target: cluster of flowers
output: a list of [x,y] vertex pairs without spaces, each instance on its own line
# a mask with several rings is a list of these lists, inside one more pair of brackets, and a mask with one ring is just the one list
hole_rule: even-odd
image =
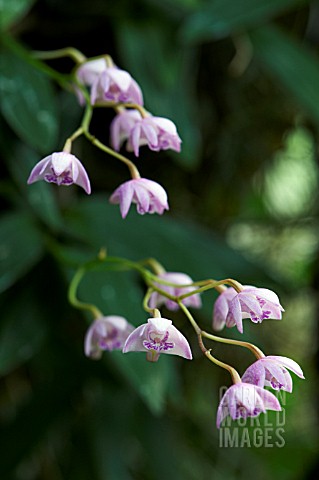
[[[148,322],[135,328],[123,317],[115,316],[105,316],[96,319],[88,329],[85,340],[85,354],[89,357],[96,359],[100,358],[104,350],[110,351],[118,349],[125,353],[134,351],[145,352],[147,360],[155,363],[161,354],[177,355],[192,360],[192,354],[190,346],[184,335],[173,325],[171,320],[161,317],[157,309],[164,304],[168,310],[175,310],[180,307],[176,302],[155,291],[150,295],[149,306],[156,312],[156,316],[148,319]],[[258,349],[258,358],[244,373],[241,378],[235,378],[234,384],[227,390],[220,402],[217,414],[217,428],[228,414],[233,419],[258,416],[262,412],[269,410],[281,410],[280,404],[276,396],[263,388],[266,386],[276,390],[292,391],[292,380],[287,368],[301,378],[304,378],[301,368],[294,360],[281,356],[266,356]],[[243,332],[243,318],[250,318],[252,322],[259,323],[268,318],[281,320],[283,309],[276,294],[271,290],[244,285],[242,291],[238,292],[232,287],[226,288],[222,291],[215,302],[213,314],[213,328],[219,330],[225,326],[232,327],[236,325],[239,331]],[[164,272],[158,278],[176,286],[159,285],[163,293],[168,293],[170,297],[177,297],[195,291],[195,286],[183,286],[192,283],[191,277],[183,273]],[[184,306],[197,308],[201,308],[201,298],[197,292],[181,300]]]
[[[129,73],[116,67],[109,56],[83,61],[75,70],[75,91],[82,105],[86,103],[88,107],[101,106],[114,108],[117,113],[110,126],[110,132],[111,144],[114,150],[105,146],[100,141],[98,146],[126,163],[131,171],[132,179],[119,186],[110,197],[110,202],[114,204],[120,204],[121,216],[125,218],[132,202],[137,204],[137,210],[139,214],[152,213],[162,214],[169,209],[167,195],[163,187],[154,181],[140,177],[139,173],[133,162],[120,155],[115,155],[126,142],[126,151],[133,152],[138,158],[140,146],[147,145],[152,151],[157,151],[170,149],[180,152],[181,146],[181,141],[174,123],[170,119],[154,116],[143,108],[143,96],[139,86]],[[83,133],[94,143],[93,138],[88,131],[87,126],[83,123],[81,128],[72,136],[68,138],[63,151],[50,154],[35,165],[28,179],[29,184],[42,180],[59,185],[68,186],[72,184],[76,184],[83,188],[87,194],[91,194],[91,187],[88,175],[80,160],[70,152],[72,141]],[[90,87],[90,96],[85,95],[86,87]]]
[[[168,310],[182,309],[196,332],[200,348],[209,360],[230,372],[233,383],[221,400],[217,414],[217,428],[228,414],[233,419],[241,417],[254,417],[267,410],[281,410],[280,405],[275,395],[263,387],[292,392],[292,380],[287,368],[303,379],[303,373],[296,361],[280,356],[265,356],[258,347],[246,342],[221,337],[202,331],[187,307],[201,308],[201,292],[215,287],[219,294],[214,306],[212,326],[216,330],[236,326],[239,332],[243,334],[243,319],[250,318],[252,322],[259,323],[268,318],[281,320],[283,309],[276,294],[268,289],[241,285],[234,280],[193,282],[187,274],[167,272],[158,264],[152,273],[135,264],[124,259],[116,259],[137,269],[142,275],[148,287],[144,302],[144,309],[152,315],[148,322],[135,328],[125,318],[118,316],[104,316],[95,306],[81,303],[76,297],[76,289],[81,276],[76,274],[70,286],[69,299],[74,306],[91,309],[95,318],[85,337],[85,353],[89,358],[100,359],[103,351],[120,350],[124,353],[136,351],[145,352],[148,361],[157,362],[161,354],[178,355],[191,361],[192,352],[187,339],[172,323],[170,319],[162,318],[159,309],[164,304]],[[146,145],[154,151],[171,149],[180,152],[181,140],[173,122],[165,118],[154,116],[144,109],[141,89],[129,73],[116,67],[109,56],[87,59],[78,51],[75,56],[76,66],[73,77],[73,88],[81,104],[86,106],[81,126],[66,141],[62,151],[50,154],[35,165],[28,179],[29,184],[42,180],[64,186],[76,184],[83,188],[88,195],[92,192],[88,175],[80,160],[71,153],[72,141],[83,135],[97,147],[125,163],[130,171],[131,179],[118,187],[110,197],[110,203],[119,204],[122,217],[126,217],[132,203],[136,203],[138,214],[153,213],[163,214],[169,208],[166,191],[156,182],[141,177],[134,163],[119,153],[125,143],[126,150],[138,156],[140,147]],[[219,342],[241,345],[251,350],[258,359],[240,376],[233,367],[217,360],[204,345],[203,338]],[[97,106],[112,107],[116,113],[110,127],[111,148],[96,139],[89,131],[93,110]]]

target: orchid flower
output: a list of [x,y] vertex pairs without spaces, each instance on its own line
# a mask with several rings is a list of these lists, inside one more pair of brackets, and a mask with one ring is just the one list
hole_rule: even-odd
[[154,181],[142,178],[137,178],[128,181],[120,185],[113,193],[110,198],[110,202],[114,204],[120,204],[120,210],[123,219],[127,216],[131,203],[136,203],[138,213],[142,215],[146,213],[154,213],[163,214],[164,210],[169,210],[167,195],[163,187]]
[[160,354],[164,353],[172,355],[177,355],[188,359],[192,359],[192,353],[188,341],[181,332],[172,325],[172,321],[161,317],[149,318],[148,323],[141,325],[132,332],[127,338],[123,348],[123,354],[132,351],[141,351],[147,353],[147,360],[154,362],[158,360]]
[[91,193],[90,181],[86,171],[81,162],[72,154],[65,152],[55,152],[38,162],[30,173],[27,183],[31,184],[40,180],[44,180],[50,183],[55,183],[60,186],[61,185],[68,186],[74,184],[81,186],[85,190],[87,194]]

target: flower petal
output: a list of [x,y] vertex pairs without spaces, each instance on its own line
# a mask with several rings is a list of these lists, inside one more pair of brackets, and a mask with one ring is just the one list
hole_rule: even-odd
[[258,394],[262,400],[265,408],[270,410],[281,411],[281,406],[278,400],[275,395],[273,395],[270,391],[263,389],[259,387],[254,387],[258,390]]
[[229,310],[226,319],[226,325],[227,327],[231,327],[235,325],[235,323],[240,333],[243,333],[243,325],[242,321],[241,304],[237,294],[229,304]]
[[144,337],[144,333],[147,326],[147,324],[143,324],[136,328],[127,338],[123,347],[123,353],[126,353],[132,351],[145,351],[145,348],[143,344]]
[[131,83],[132,79],[131,75],[127,72],[123,70],[114,67],[110,67],[106,70],[108,77],[121,89],[119,90],[127,91]]
[[282,365],[290,370],[298,376],[303,379],[305,378],[302,370],[300,366],[293,360],[289,358],[282,356],[267,356],[268,359],[272,359],[278,361]]
[[150,197],[149,193],[142,183],[140,182],[135,184],[134,192],[134,196],[133,201],[137,202],[137,209],[138,213],[142,215],[149,212],[150,206]]
[[266,374],[265,369],[263,365],[260,361],[257,361],[254,363],[249,367],[248,367],[241,378],[242,382],[264,387]]

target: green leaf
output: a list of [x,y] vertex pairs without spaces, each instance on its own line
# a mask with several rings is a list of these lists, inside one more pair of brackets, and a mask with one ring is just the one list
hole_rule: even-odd
[[11,286],[17,280],[24,275],[38,262],[42,255],[43,249],[42,240],[39,233],[29,217],[29,216],[23,213],[10,213],[0,218],[0,292],[5,290]]
[[10,26],[18,21],[25,15],[35,2],[35,0],[0,0],[0,30],[3,30],[10,27]]
[[12,54],[2,53],[0,56],[0,105],[1,111],[7,122],[19,137],[40,152],[47,153],[54,148],[57,140],[58,128],[58,118],[53,91],[50,83],[44,75],[19,58]]
[[47,331],[46,326],[40,319],[43,312],[40,308],[33,291],[27,288],[17,298],[16,293],[14,301],[9,296],[5,297],[1,310],[2,311],[0,327],[0,375],[5,375],[20,365],[34,356],[40,349],[45,339]]
[[146,355],[141,352],[133,352],[125,354],[121,352],[113,352],[110,360],[114,362],[117,368],[128,382],[138,393],[147,405],[153,414],[161,414],[165,409],[168,393],[177,396],[176,368],[177,359],[161,355],[157,363],[151,363],[146,360]]
[[311,50],[296,41],[277,28],[273,27],[262,27],[250,33],[250,37],[253,45],[255,57],[259,61],[262,68],[267,70],[273,77],[281,83],[282,87],[286,89],[309,113],[318,124],[319,122],[319,63],[318,59]]
[[180,32],[182,40],[188,42],[201,42],[219,39],[266,22],[276,16],[292,9],[299,5],[308,4],[308,0],[227,0],[215,0],[202,5],[198,10],[187,18]]
[[[35,447],[42,441],[45,445],[52,437],[52,431],[63,422],[68,422],[69,417],[75,412],[72,409],[72,402],[78,400],[81,389],[81,383],[82,377],[76,369],[71,357],[63,356],[61,350],[56,354],[62,358],[64,363],[59,364],[49,365],[51,375],[45,377],[34,384],[27,401],[21,407],[11,421],[5,423],[1,429],[0,436],[0,443],[6,445],[6,454],[2,459],[0,466],[0,472],[1,478],[14,478],[8,475],[13,472],[21,462],[21,460],[26,459],[31,452],[36,453]],[[20,432],[28,432],[28,435],[22,434]],[[78,370],[81,367],[77,365]]]
[[198,280],[211,277],[222,278],[226,275],[241,276],[242,281],[266,277],[261,271],[237,252],[229,247],[211,231],[194,223],[175,219],[168,214],[163,216],[153,215],[137,215],[134,204],[126,219],[122,221],[118,206],[109,205],[103,196],[96,195],[93,197],[81,199],[76,208],[68,211],[66,219],[67,223],[66,229],[94,248],[97,254],[101,247],[107,247],[108,254],[112,256],[121,256],[134,260],[150,257],[156,257],[168,271],[184,271]]

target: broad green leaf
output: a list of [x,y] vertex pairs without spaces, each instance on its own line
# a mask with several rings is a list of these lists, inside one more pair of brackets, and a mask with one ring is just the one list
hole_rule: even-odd
[[110,361],[115,363],[116,367],[131,387],[135,389],[149,408],[153,414],[160,414],[165,410],[168,394],[177,396],[176,365],[176,359],[163,355],[162,354],[157,363],[151,363],[146,360],[146,355],[141,352],[134,352],[123,354],[120,352],[113,352]]
[[52,428],[56,433],[57,427],[61,429],[61,419],[66,422],[74,412],[72,403],[78,401],[82,377],[75,368],[81,369],[80,365],[75,366],[71,356],[62,355],[62,348],[57,353],[61,360],[61,364],[49,364],[50,376],[46,376],[34,383],[27,402],[25,402],[11,421],[7,422],[2,426],[0,434],[0,443],[6,446],[6,455],[2,457],[0,464],[0,478],[14,478],[10,474],[32,453],[36,454],[36,448],[42,440],[45,446],[52,437]]
[[19,137],[40,152],[47,153],[54,149],[56,144],[58,129],[58,118],[54,95],[51,85],[47,78],[41,73],[15,55],[3,52],[0,56],[0,109],[7,122]]
[[182,40],[189,42],[200,42],[214,40],[225,37],[230,35],[264,23],[276,16],[292,9],[300,5],[309,4],[308,0],[227,0],[215,0],[206,3],[186,19],[180,32]]
[[147,215],[143,216],[136,214],[134,204],[125,220],[121,219],[118,206],[110,205],[104,195],[97,195],[93,197],[81,199],[75,208],[68,211],[66,219],[67,223],[66,229],[94,248],[97,254],[101,247],[106,247],[109,255],[114,256],[121,256],[134,260],[150,257],[156,257],[168,271],[184,271],[197,280],[211,277],[222,278],[226,275],[240,276],[243,281],[266,277],[263,273],[241,255],[229,247],[211,231],[194,223],[175,219],[168,214],[163,216],[153,215]]
[[319,61],[312,51],[284,33],[277,28],[273,27],[264,27],[255,30],[250,33],[250,37],[253,45],[255,57],[263,69],[268,71],[281,85],[289,94],[293,95],[300,105],[304,107],[317,123],[319,123]]
[[16,22],[20,20],[20,18],[24,16],[32,6],[35,2],[35,0],[0,0],[0,30],[5,29],[9,27]]
[[0,375],[5,375],[21,364],[33,357],[41,347],[45,339],[47,331],[45,323],[40,320],[43,313],[40,309],[39,305],[33,291],[27,288],[20,294],[14,298],[14,302],[8,294],[2,303],[0,329]]
[[27,214],[15,212],[4,215],[0,219],[0,292],[5,290],[11,286],[17,280],[28,272],[41,258],[43,251],[42,239],[37,229]]
[[110,388],[105,385],[101,381],[99,385],[91,386],[90,391],[90,405],[88,423],[88,435],[90,443],[92,446],[92,455],[96,473],[95,480],[131,480],[132,478],[129,472],[130,454],[132,442],[132,434],[128,419],[133,417],[135,413],[134,408],[136,402],[132,401],[132,395],[125,395],[123,390],[112,389],[112,393],[110,396]]

